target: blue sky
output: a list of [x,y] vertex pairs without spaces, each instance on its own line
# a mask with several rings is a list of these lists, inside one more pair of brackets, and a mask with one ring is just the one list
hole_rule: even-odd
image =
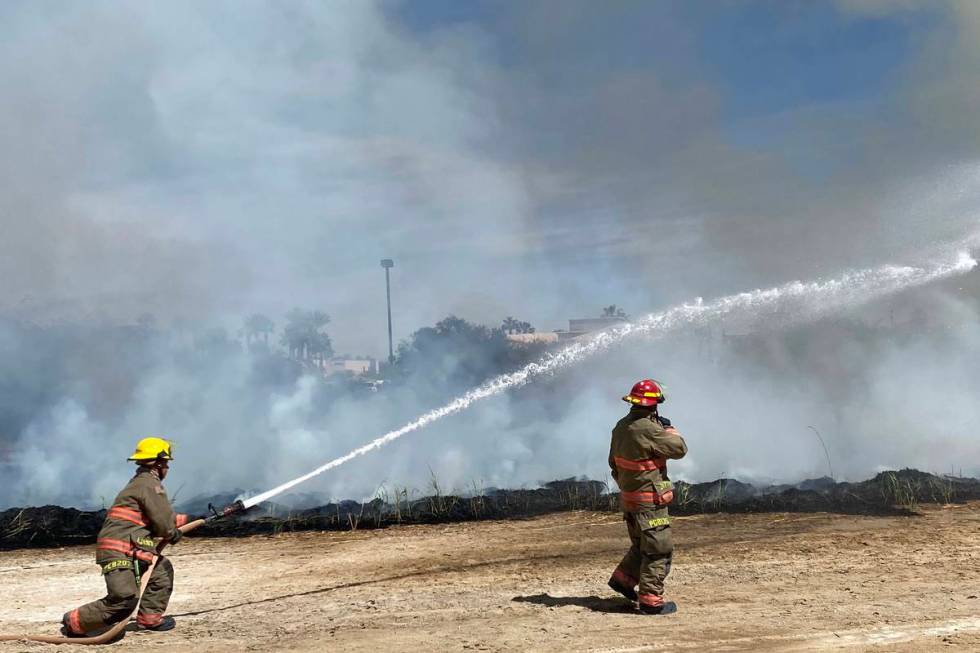
[[[783,189],[795,188],[808,199],[829,184],[848,184],[869,174],[883,178],[920,173],[943,162],[963,162],[960,144],[944,135],[939,121],[917,114],[909,95],[916,84],[942,78],[958,64],[941,51],[944,41],[951,51],[970,34],[968,6],[878,2],[874,0],[842,0],[838,2],[620,2],[601,5],[587,2],[388,2],[384,6],[396,24],[424,43],[449,34],[477,35],[488,45],[481,50],[502,80],[497,99],[516,108],[503,119],[518,124],[520,157],[548,157],[572,163],[603,148],[597,141],[606,140],[620,170],[609,174],[621,178],[643,168],[652,176],[671,176],[668,160],[685,155],[695,140],[716,139],[718,145],[737,150],[751,159],[761,157],[790,174],[778,183]],[[627,87],[614,98],[621,110],[595,115],[610,103],[605,90],[626,79]],[[920,156],[918,162],[898,164],[906,145]],[[705,208],[699,199],[684,198],[693,213]],[[752,168],[758,161],[724,163]],[[615,124],[625,125],[626,137],[615,133]],[[650,116],[649,130],[641,123],[644,112]],[[649,97],[638,91],[645,88],[659,91]],[[610,160],[603,160],[600,170],[610,170]],[[594,130],[593,142],[580,136]],[[597,180],[596,169],[582,172]],[[633,149],[651,152],[640,157]]]
[[724,89],[728,113],[734,119],[777,113],[814,103],[867,102],[891,92],[914,50],[916,37],[932,29],[936,17],[925,12],[915,16],[853,17],[843,14],[828,3],[798,2],[751,5],[714,11],[704,23],[699,42],[706,69],[714,82]]
[[[920,10],[893,14],[855,16],[831,2],[622,2],[606,5],[599,15],[581,15],[573,53],[566,50],[568,68],[579,70],[583,62],[610,70],[647,69],[670,78],[673,74],[695,72],[723,91],[727,117],[734,121],[775,113],[814,103],[872,101],[892,89],[923,37],[935,29],[943,15],[924,6]],[[421,37],[433,32],[465,26],[478,28],[492,37],[499,61],[517,66],[528,64],[535,47],[522,39],[520,24],[530,4],[561,15],[563,3],[513,3],[485,0],[470,2],[431,0],[423,2],[393,2],[386,6],[398,22]],[[680,67],[674,55],[685,59]]]

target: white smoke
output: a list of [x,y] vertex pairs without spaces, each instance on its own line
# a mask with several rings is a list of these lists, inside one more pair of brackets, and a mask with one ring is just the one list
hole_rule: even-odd
[[[588,0],[568,0],[558,23],[547,3],[499,3],[500,20],[404,20],[416,3],[59,3],[13,2],[0,4],[0,172],[8,182],[0,198],[0,314],[58,331],[81,323],[93,333],[37,342],[0,328],[0,504],[59,502],[93,506],[110,499],[128,473],[123,460],[139,436],[158,434],[176,439],[178,456],[169,485],[181,494],[272,487],[399,428],[442,402],[418,390],[366,398],[328,396],[314,377],[263,389],[247,355],[175,365],[170,348],[130,361],[100,336],[149,310],[164,334],[178,318],[197,328],[217,323],[237,329],[243,314],[260,311],[276,319],[293,306],[326,310],[338,351],[386,354],[381,257],[394,257],[395,340],[450,313],[491,326],[510,313],[546,331],[615,301],[633,312],[862,267],[880,272],[824,286],[824,305],[786,285],[777,305],[750,294],[767,315],[760,324],[737,295],[730,307],[695,303],[649,327],[675,332],[659,342],[641,338],[535,380],[549,391],[503,393],[312,480],[302,488],[339,497],[367,496],[381,483],[424,487],[431,471],[445,487],[528,484],[581,473],[602,477],[609,429],[623,406],[617,399],[638,377],[661,376],[675,392],[666,409],[692,440],[692,456],[677,467],[690,479],[729,475],[788,478],[825,473],[823,455],[806,426],[822,430],[840,474],[861,476],[878,467],[910,464],[941,472],[958,460],[976,460],[977,318],[975,274],[963,280],[964,292],[940,282],[855,315],[847,289],[866,285],[884,293],[915,269],[877,270],[882,261],[918,261],[924,244],[954,238],[975,226],[980,198],[975,88],[976,12],[963,3],[923,8],[931,19],[874,23],[883,33],[918,34],[905,59],[895,59],[870,109],[867,96],[812,102],[750,117],[729,115],[731,85],[706,71],[700,45],[717,20],[710,9],[644,2],[614,11]],[[690,337],[695,324],[722,317],[730,336],[826,316],[823,309],[844,311],[840,319],[895,325],[892,338],[817,327],[806,358],[775,337],[756,342],[764,351],[708,357]],[[775,7],[757,36],[781,38],[780,26],[800,24],[794,8]],[[875,17],[904,11],[911,3],[841,3],[875,5]],[[90,377],[102,368],[134,368],[138,373]],[[918,386],[913,399],[899,389],[910,376]],[[832,54],[864,62],[864,50]]]

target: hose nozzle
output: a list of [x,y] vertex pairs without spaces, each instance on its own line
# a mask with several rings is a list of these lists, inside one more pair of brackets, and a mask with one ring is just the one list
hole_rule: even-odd
[[204,519],[206,523],[210,523],[219,519],[240,513],[243,513],[247,510],[241,500],[237,500],[222,509],[218,510],[211,504],[208,505],[208,510],[212,513]]

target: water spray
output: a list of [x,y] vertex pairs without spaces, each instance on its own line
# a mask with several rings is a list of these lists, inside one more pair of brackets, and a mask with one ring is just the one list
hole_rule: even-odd
[[472,403],[524,385],[539,377],[550,375],[633,337],[660,338],[685,327],[697,327],[737,318],[767,319],[771,325],[787,325],[816,319],[824,315],[973,269],[978,262],[966,252],[958,252],[951,260],[920,267],[888,265],[846,273],[836,278],[805,283],[796,281],[777,287],[729,295],[707,303],[700,298],[603,331],[583,342],[577,342],[511,373],[495,377],[443,406],[425,413],[417,419],[317,468],[310,472],[262,493],[242,500],[242,508],[247,509],[272,498],[308,480],[442,418],[468,408]]
[[829,474],[831,479],[835,481],[835,478],[829,452],[823,439],[819,431],[813,426],[808,426],[807,428],[813,431],[817,437],[825,454],[826,459],[828,464]]

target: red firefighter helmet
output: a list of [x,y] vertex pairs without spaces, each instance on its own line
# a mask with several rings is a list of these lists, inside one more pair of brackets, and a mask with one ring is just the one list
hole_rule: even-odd
[[645,379],[636,383],[632,388],[629,394],[623,397],[623,400],[634,405],[649,407],[662,403],[666,401],[666,391],[664,385],[657,381],[650,379]]

